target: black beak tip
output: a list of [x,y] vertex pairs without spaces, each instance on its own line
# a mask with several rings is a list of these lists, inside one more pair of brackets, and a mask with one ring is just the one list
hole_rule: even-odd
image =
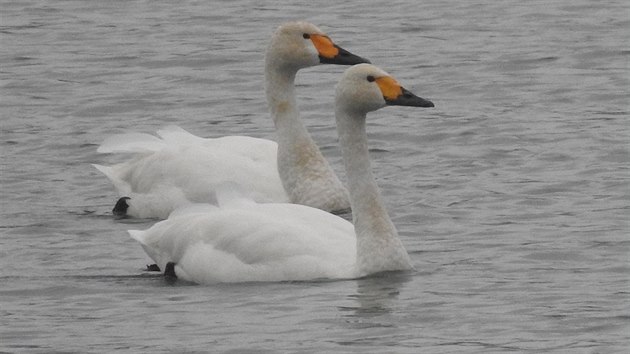
[[340,47],[335,46],[339,52],[335,57],[329,58],[324,57],[320,55],[320,63],[325,64],[350,65],[354,65],[364,63],[372,63],[367,59],[354,54]]
[[387,105],[398,106],[408,106],[426,108],[430,108],[435,107],[434,103],[430,101],[423,98],[417,96],[406,91],[403,95],[400,96],[395,99],[385,99]]

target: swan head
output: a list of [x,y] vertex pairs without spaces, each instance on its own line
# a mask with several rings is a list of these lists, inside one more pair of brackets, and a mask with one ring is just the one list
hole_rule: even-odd
[[266,57],[267,65],[273,65],[292,69],[296,71],[300,69],[321,64],[355,65],[361,63],[369,63],[369,60],[353,54],[336,45],[326,34],[313,24],[306,22],[289,22],[280,26],[273,35],[267,50]]
[[404,88],[391,76],[383,70],[371,64],[358,64],[347,69],[342,76],[336,88],[336,106],[351,111],[357,111],[365,113],[379,109],[388,105],[423,107],[434,107],[434,104],[430,101],[417,96]]

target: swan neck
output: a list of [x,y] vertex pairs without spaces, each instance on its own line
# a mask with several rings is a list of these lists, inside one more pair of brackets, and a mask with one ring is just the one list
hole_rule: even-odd
[[[268,56],[266,63],[266,92],[271,114],[276,130],[276,140],[278,144],[277,161],[279,177],[290,201],[294,203],[303,204],[325,209],[335,210],[348,208],[344,189],[305,127],[297,107],[294,84],[298,68],[282,64],[281,61],[273,60],[273,56]],[[330,191],[335,197],[331,198],[323,197]],[[341,195],[343,200],[338,201],[337,193]]]
[[380,192],[373,175],[369,155],[365,122],[365,114],[361,113],[350,114],[346,112],[337,112],[337,125],[344,165],[346,171],[353,213],[355,218],[360,216],[368,210],[373,211],[377,210],[379,213],[379,218],[389,220]]
[[345,111],[338,104],[336,115],[341,149],[348,182],[350,198],[357,243],[357,271],[360,276],[384,271],[412,269],[408,254],[399,239],[397,231],[388,214],[379,189],[372,173],[369,155],[365,123],[365,112]]
[[285,67],[281,67],[274,65],[268,61],[266,64],[265,76],[267,100],[275,126],[278,128],[299,119],[295,93],[295,80],[297,71]]

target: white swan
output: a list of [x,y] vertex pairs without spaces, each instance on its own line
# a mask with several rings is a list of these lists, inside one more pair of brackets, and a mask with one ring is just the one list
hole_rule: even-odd
[[259,202],[286,202],[302,204],[333,212],[341,212],[349,209],[348,193],[308,133],[299,116],[296,102],[294,82],[297,70],[322,63],[348,65],[370,62],[337,46],[322,31],[312,24],[304,22],[292,22],[280,26],[273,35],[265,55],[265,75],[267,100],[277,132],[277,143],[268,140],[242,136],[229,136],[213,139],[203,139],[174,126],[158,131],[159,138],[148,134],[124,134],[107,139],[97,150],[103,153],[136,153],[131,160],[112,166],[94,165],[110,179],[121,196],[113,211],[117,215],[146,218],[150,217],[165,218],[177,207],[194,202],[215,202],[215,188],[227,181],[238,185],[245,195]]
[[347,173],[353,217],[353,223],[318,209],[294,204],[259,204],[244,198],[221,196],[218,206],[197,206],[177,210],[166,220],[159,222],[146,231],[129,231],[130,235],[141,244],[147,253],[167,275],[203,284],[223,282],[270,281],[355,278],[384,271],[412,269],[409,258],[386,211],[380,192],[371,172],[365,128],[366,113],[390,105],[433,107],[432,103],[414,95],[404,89],[389,75],[377,67],[367,64],[361,64],[352,67],[345,72],[336,88],[336,119],[345,169]]

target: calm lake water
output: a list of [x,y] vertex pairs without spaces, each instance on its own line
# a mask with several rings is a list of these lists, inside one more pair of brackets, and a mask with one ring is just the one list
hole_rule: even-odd
[[[630,345],[630,105],[629,43],[630,5],[627,1],[437,1],[337,2],[283,1],[101,1],[5,0],[0,11],[1,210],[0,221],[0,352],[65,353],[279,353],[522,353],[622,353]],[[428,111],[393,106],[370,115],[368,125],[374,172],[417,271],[349,281],[200,286],[165,282],[161,276],[142,270],[150,260],[125,230],[148,228],[154,220],[114,220],[110,211],[117,197],[112,186],[90,163],[114,164],[119,157],[96,154],[97,145],[112,134],[132,131],[151,132],[172,123],[204,137],[238,134],[275,138],[263,91],[263,54],[271,32],[284,21],[304,18],[322,27],[340,46],[370,59],[396,77],[405,87],[437,104]],[[299,104],[308,127],[335,169],[343,176],[333,117],[333,88],[344,67],[322,66],[302,71],[298,77]]]

